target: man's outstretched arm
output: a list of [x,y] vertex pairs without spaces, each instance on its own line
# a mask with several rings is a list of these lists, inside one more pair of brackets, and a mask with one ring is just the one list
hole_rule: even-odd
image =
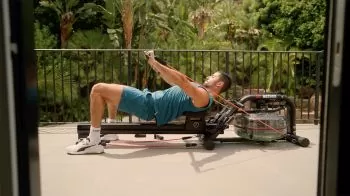
[[154,57],[153,53],[152,52],[149,56],[148,62],[155,71],[159,73],[162,78],[168,83],[171,85],[177,85],[183,89],[187,95],[191,97],[193,101],[193,104],[197,107],[203,107],[207,105],[209,101],[209,96],[207,91],[202,88],[199,88],[195,86],[189,81],[185,75],[178,71],[174,69],[172,69],[158,62]]
[[154,71],[156,71],[162,78],[164,80],[169,84],[172,85],[179,85],[179,86],[184,82],[190,82],[184,75],[176,70],[170,68],[160,63],[155,59],[151,57],[150,57],[148,61],[149,65],[150,64]]

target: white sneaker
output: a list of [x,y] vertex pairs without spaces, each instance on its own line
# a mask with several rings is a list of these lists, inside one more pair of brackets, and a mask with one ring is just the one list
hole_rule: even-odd
[[114,141],[119,140],[119,136],[116,134],[107,134],[101,137],[102,142],[104,140],[110,141]]
[[104,152],[104,148],[102,145],[90,142],[90,139],[88,138],[82,138],[78,140],[75,145],[68,146],[66,149],[67,150],[67,154],[73,155],[88,154],[99,154]]

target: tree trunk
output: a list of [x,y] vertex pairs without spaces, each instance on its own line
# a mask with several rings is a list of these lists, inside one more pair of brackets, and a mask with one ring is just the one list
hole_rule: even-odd
[[204,21],[201,21],[199,25],[198,34],[199,39],[202,40],[204,38],[205,30],[205,25]]
[[[121,12],[122,18],[123,27],[124,41],[124,47],[127,49],[131,49],[131,44],[133,32],[133,4],[132,0],[123,0],[122,3],[122,14]],[[127,61],[126,64],[130,63],[131,62]],[[131,65],[130,67],[132,67]],[[130,83],[129,85],[131,85]]]
[[60,34],[61,48],[67,48],[67,44],[68,40],[69,39],[71,35],[74,18],[74,16],[72,12],[68,12],[68,13],[63,14],[60,21]]
[[133,32],[133,1],[131,0],[123,0],[122,11],[122,17],[124,36],[125,48],[127,49],[131,49],[131,44]]

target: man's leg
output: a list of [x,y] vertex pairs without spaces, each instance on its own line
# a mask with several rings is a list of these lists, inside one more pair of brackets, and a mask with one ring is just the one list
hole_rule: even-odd
[[108,111],[108,116],[107,123],[112,123],[116,122],[116,106],[110,103],[107,103]]
[[[116,106],[110,103],[107,103],[108,110],[108,114],[107,123],[113,123],[117,122],[116,117]],[[103,138],[102,136],[101,140],[105,140],[114,141],[118,140],[119,138],[118,134],[105,134],[107,135],[103,135]]]
[[88,137],[80,141],[75,145],[68,147],[67,150],[69,154],[79,154],[94,153],[98,153],[103,152],[103,147],[99,145],[101,138],[100,139],[101,123],[102,119],[105,108],[105,104],[114,105],[114,107],[118,107],[121,97],[124,86],[116,84],[99,83],[94,85],[91,91],[90,98],[90,115],[91,123],[90,132]]
[[105,104],[108,104],[109,112],[108,110],[109,115],[111,115],[115,117],[116,111],[115,113],[116,110],[111,108],[112,106],[117,107],[120,101],[121,96],[123,88],[123,86],[121,85],[115,84],[97,83],[99,84],[94,85],[91,92],[90,97],[90,110],[91,128],[89,138],[97,143],[100,142],[100,138],[101,122],[105,108]]

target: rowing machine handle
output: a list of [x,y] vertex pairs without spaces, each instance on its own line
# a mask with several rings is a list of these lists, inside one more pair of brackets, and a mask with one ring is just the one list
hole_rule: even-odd
[[286,140],[292,143],[300,146],[305,147],[309,146],[310,142],[309,139],[299,136],[291,134],[287,134],[286,136]]
[[[167,62],[160,58],[156,56],[154,56],[155,60],[162,64],[163,65],[167,65]],[[149,55],[145,50],[145,56],[148,61]]]

